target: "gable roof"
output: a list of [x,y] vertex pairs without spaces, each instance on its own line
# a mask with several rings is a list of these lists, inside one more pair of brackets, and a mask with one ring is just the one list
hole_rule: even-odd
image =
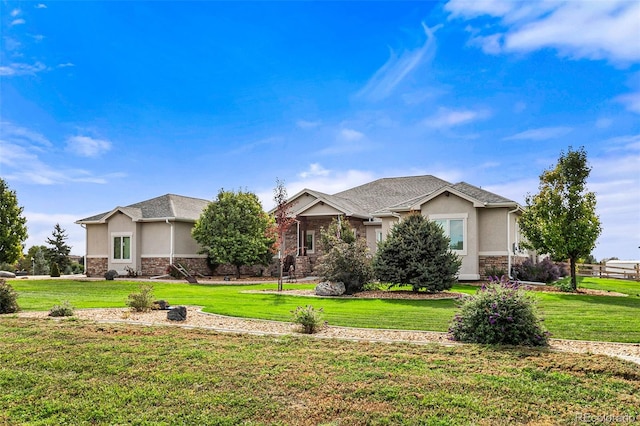
[[477,207],[517,206],[516,202],[465,182],[453,184],[444,180],[431,175],[383,178],[331,195],[312,190],[306,189],[291,197],[290,202],[306,193],[315,197],[315,201],[302,207],[296,214],[300,214],[319,203],[325,203],[338,210],[347,216],[366,218],[388,215],[395,211],[405,211],[413,209],[442,193],[448,191],[471,202]]
[[188,197],[172,194],[168,194],[126,206],[124,207],[119,206],[110,211],[82,219],[74,222],[78,224],[97,223],[103,223],[115,213],[120,212],[128,216],[135,222],[153,221],[169,219],[183,221],[191,221],[195,222],[200,216],[205,207],[209,204],[209,201],[197,198]]

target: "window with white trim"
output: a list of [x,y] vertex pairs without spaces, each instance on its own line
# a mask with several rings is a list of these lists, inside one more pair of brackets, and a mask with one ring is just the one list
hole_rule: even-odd
[[313,254],[315,251],[315,231],[306,231],[305,236],[305,240],[304,240],[306,252],[309,254]]
[[131,233],[122,233],[120,234],[112,234],[112,240],[113,244],[112,259],[114,261],[127,262],[131,262]]
[[378,244],[382,242],[383,240],[383,234],[381,230],[376,230],[376,241]]
[[442,227],[445,234],[450,240],[450,249],[458,254],[465,255],[467,252],[467,248],[466,215],[453,215],[449,216],[445,215],[434,215],[429,218]]

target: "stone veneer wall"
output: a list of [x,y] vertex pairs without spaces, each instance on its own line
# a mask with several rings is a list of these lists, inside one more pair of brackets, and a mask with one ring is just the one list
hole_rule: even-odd
[[[170,263],[169,257],[155,257],[151,258],[141,258],[141,268],[140,273],[144,276],[157,276],[167,274],[167,269]],[[173,258],[174,264],[178,263],[185,267],[190,273],[198,273],[204,275],[210,275],[211,273],[205,258]]]
[[108,258],[104,257],[105,258],[100,258],[86,257],[86,274],[88,277],[103,276],[107,272],[108,264]]
[[487,279],[488,277],[485,272],[487,268],[493,268],[497,269],[502,270],[508,275],[508,256],[479,256],[479,272],[481,279]]
[[[485,269],[490,268],[500,269],[509,275],[508,266],[508,256],[479,256],[479,272],[482,279],[488,279],[488,276],[485,275]],[[529,257],[525,256],[520,256],[512,255],[511,258],[511,263],[512,267],[521,263]]]

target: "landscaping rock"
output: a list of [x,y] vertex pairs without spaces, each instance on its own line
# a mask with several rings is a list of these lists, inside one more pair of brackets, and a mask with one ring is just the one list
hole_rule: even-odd
[[0,271],[0,278],[16,278],[16,276],[14,273],[7,271]]
[[184,306],[176,306],[178,307],[171,308],[167,313],[167,319],[173,321],[185,321],[187,318],[187,308]]
[[[153,302],[154,308],[160,310],[168,310],[171,308],[170,307],[169,303],[165,300],[157,300]],[[157,307],[157,308],[154,307],[158,306]]]
[[339,296],[344,294],[346,290],[344,283],[338,282],[324,281],[326,282],[321,282],[316,286],[315,291],[316,295],[321,296]]

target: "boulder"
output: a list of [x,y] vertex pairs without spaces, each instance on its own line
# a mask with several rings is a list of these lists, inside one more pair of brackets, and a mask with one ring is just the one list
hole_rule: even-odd
[[157,300],[153,302],[154,309],[161,310],[169,310],[170,308],[170,304],[165,300]]
[[187,308],[184,306],[176,306],[178,307],[171,308],[167,313],[167,319],[173,321],[185,321],[187,318]]
[[344,283],[338,282],[324,281],[326,282],[321,282],[316,286],[315,291],[316,295],[323,296],[339,296],[344,294],[346,290]]
[[0,271],[0,278],[16,278],[16,274],[8,271]]

